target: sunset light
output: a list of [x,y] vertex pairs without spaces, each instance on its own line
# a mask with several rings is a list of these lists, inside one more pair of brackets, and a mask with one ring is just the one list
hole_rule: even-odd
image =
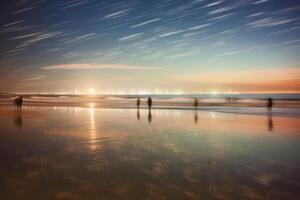
[[96,92],[94,88],[90,88],[88,91],[88,94],[91,95],[95,95],[95,91]]
[[300,0],[1,0],[0,15],[0,200],[50,200],[54,199],[69,200],[105,200],[109,199],[140,200],[292,200],[300,198]]

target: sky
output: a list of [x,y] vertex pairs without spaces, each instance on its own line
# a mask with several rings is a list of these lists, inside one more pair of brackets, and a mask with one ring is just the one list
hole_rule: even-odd
[[157,93],[300,93],[300,1],[296,0],[63,0],[0,0],[0,92],[69,93],[86,93],[113,94],[130,93],[134,94]]

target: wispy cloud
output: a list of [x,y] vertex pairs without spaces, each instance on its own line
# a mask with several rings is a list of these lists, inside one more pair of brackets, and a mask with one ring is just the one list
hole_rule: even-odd
[[140,38],[143,34],[144,33],[137,33],[135,34],[134,34],[117,39],[120,41],[128,41]]
[[177,31],[172,31],[164,33],[159,35],[158,37],[162,37],[160,38],[174,35],[181,33],[182,33],[186,30],[175,30]]
[[69,64],[55,65],[42,67],[42,69],[47,70],[98,70],[109,69],[128,70],[160,70],[163,68],[154,66],[149,67],[145,66],[139,66],[120,64],[95,64],[87,63],[83,63],[81,64]]
[[68,40],[65,41],[65,44],[70,44],[76,42],[81,41],[85,40],[84,41],[92,39],[97,38],[97,34],[95,33],[88,33],[86,34],[85,34],[78,36],[74,38],[72,38]]
[[218,55],[216,55],[220,57],[225,56],[233,56],[239,54],[245,53],[253,50],[263,48],[268,46],[264,45],[257,45],[259,46],[255,46],[243,49],[237,50],[226,51],[226,52]]
[[128,14],[129,10],[127,9],[125,10],[123,10],[112,13],[105,16],[105,18],[115,18],[123,16]]
[[43,79],[47,77],[46,75],[39,75],[37,76],[32,76],[32,77],[21,80],[22,81],[35,81]]
[[267,0],[259,0],[257,1],[256,1],[252,4],[259,4],[264,3],[269,1]]
[[17,14],[21,13],[26,12],[35,8],[36,7],[30,7],[22,9],[21,9],[14,12],[13,13],[13,14]]
[[41,34],[43,34],[43,32],[38,32],[34,33],[31,33],[23,35],[21,35],[11,38],[11,40],[17,40],[29,38],[40,35]]
[[237,15],[239,14],[238,10],[237,12],[228,13],[226,14],[214,17],[208,19],[208,21],[212,21],[217,22],[222,21]]
[[210,3],[203,7],[210,7],[218,5],[222,3],[224,1],[222,0],[218,1],[216,1],[212,3]]
[[139,27],[152,23],[160,20],[160,18],[156,18],[156,19],[146,21],[135,25],[131,26],[131,28],[135,28]]
[[251,15],[246,16],[246,18],[252,18],[261,16],[265,14],[264,12],[256,12],[258,13],[249,14]]
[[[23,42],[19,45],[18,44],[17,48],[23,48],[31,45],[40,41],[54,37],[61,34],[63,32],[40,32],[42,33],[28,35],[23,36],[23,38],[29,37],[31,38]],[[16,39],[21,39],[20,37],[18,38],[13,38]]]
[[255,21],[248,23],[247,26],[251,29],[259,28],[270,27],[277,26],[293,22],[294,21],[296,21],[297,20],[292,18],[290,19],[275,19],[271,17],[266,17],[268,18],[265,18]]
[[3,25],[3,27],[7,27],[15,25],[20,23],[24,21],[25,20],[19,20],[17,21],[8,23]]
[[209,14],[214,15],[214,14],[218,14],[229,11],[237,7],[235,6],[229,6],[225,7],[219,8],[218,9],[210,11]]
[[188,30],[196,30],[204,28],[210,25],[211,25],[211,23],[207,23],[205,24],[194,26],[189,28]]

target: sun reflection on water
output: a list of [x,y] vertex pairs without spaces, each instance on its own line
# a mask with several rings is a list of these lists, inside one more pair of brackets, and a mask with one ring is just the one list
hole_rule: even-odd
[[90,149],[94,151],[97,147],[96,143],[97,133],[95,123],[95,109],[94,107],[90,107],[89,109],[90,119],[90,123],[89,136],[89,140],[90,146],[89,144]]

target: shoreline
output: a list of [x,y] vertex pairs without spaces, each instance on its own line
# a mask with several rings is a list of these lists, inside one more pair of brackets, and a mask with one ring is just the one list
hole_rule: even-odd
[[[214,112],[227,114],[248,115],[265,116],[270,117],[265,107],[243,106],[234,107],[232,106],[201,106],[197,107],[189,106],[190,107],[185,106],[179,107],[181,106],[153,106],[150,111],[161,110],[183,111],[204,112]],[[149,110],[149,108],[145,106],[141,106],[139,109],[134,106],[122,105],[114,106],[116,105],[111,105],[103,106],[91,103],[87,105],[81,104],[74,105],[66,104],[27,104],[23,105],[23,110],[30,110],[33,108],[48,108],[52,110],[59,110],[64,108],[71,109],[81,108],[86,109],[91,109],[89,108],[98,109],[113,109],[136,110],[137,112],[140,110]],[[300,118],[300,108],[282,107],[273,107],[271,117],[283,117],[296,118]],[[7,110],[16,111],[13,105],[9,104],[0,104],[0,110]]]

